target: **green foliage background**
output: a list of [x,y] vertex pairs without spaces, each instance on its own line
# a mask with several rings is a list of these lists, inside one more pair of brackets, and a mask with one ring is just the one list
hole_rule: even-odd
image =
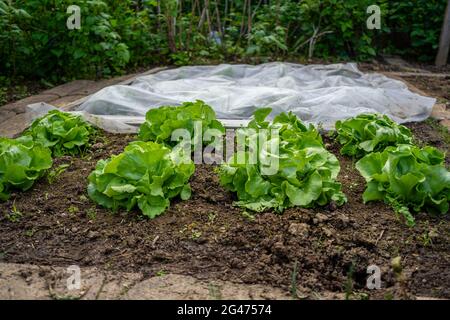
[[[274,60],[310,58],[368,60],[381,53],[396,53],[421,61],[431,61],[435,56],[446,4],[446,0],[269,0],[33,0],[0,0],[0,68],[2,77],[18,77],[37,78],[52,82],[64,81],[79,77],[97,78],[121,73],[128,69],[143,65],[170,64],[182,65],[224,61],[264,62]],[[376,3],[382,8],[382,30],[370,30],[366,29],[367,7]],[[66,29],[67,7],[74,4],[81,8],[81,30],[71,30]],[[310,41],[314,33],[319,36]]]

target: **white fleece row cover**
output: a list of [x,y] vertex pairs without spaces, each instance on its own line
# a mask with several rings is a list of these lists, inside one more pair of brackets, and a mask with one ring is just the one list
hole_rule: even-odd
[[355,63],[324,65],[304,65],[280,62],[257,65],[235,65],[223,64],[215,66],[190,66],[173,69],[137,78],[131,85],[115,85],[103,89],[92,96],[77,109],[101,119],[107,122],[113,118],[126,119],[122,116],[143,117],[149,109],[165,105],[178,105],[186,101],[202,100],[213,107],[219,119],[248,120],[256,109],[263,107],[272,107],[273,111],[270,117],[282,112],[292,111],[305,122],[319,124],[328,129],[333,128],[335,121],[368,112],[376,112],[386,114],[399,123],[424,120],[430,115],[436,99],[412,93],[403,82],[391,79],[383,75],[374,73],[367,74],[359,71]]

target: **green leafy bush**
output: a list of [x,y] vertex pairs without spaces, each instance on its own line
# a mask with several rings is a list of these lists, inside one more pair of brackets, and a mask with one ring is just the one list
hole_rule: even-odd
[[410,209],[416,212],[423,210],[437,214],[443,214],[448,213],[450,196],[450,172],[444,167],[444,154],[432,147],[421,148],[410,145],[400,145],[396,147],[388,147],[382,152],[370,153],[356,163],[356,167],[367,182],[367,188],[363,195],[364,202],[383,200],[392,206],[396,212],[404,216],[408,225],[413,226],[415,221]]
[[285,43],[287,38],[285,33],[286,29],[280,26],[277,26],[272,29],[271,23],[267,22],[260,22],[253,27],[251,32],[248,37],[249,44],[246,51],[246,55],[269,56],[281,51],[286,53],[288,49]]
[[[5,72],[11,76],[20,75],[30,77],[41,77],[54,82],[58,82],[67,77],[82,77],[86,76],[93,78],[120,72],[130,60],[130,53],[127,46],[113,25],[116,20],[111,15],[114,1],[89,1],[85,0],[76,2],[65,0],[44,1],[40,0],[20,0],[8,1],[0,0],[0,26],[6,26],[1,30],[7,30],[4,36],[0,36],[0,53],[4,47],[9,53],[0,65],[4,62]],[[73,4],[79,5],[81,12],[81,30],[68,30],[65,23],[69,17],[66,9]],[[124,11],[119,17],[132,14]]]
[[67,113],[56,110],[52,110],[45,116],[35,120],[30,127],[25,133],[25,135],[29,135],[38,143],[50,148],[54,156],[59,156],[67,154],[72,155],[78,154],[88,147],[93,134],[95,133],[95,128],[83,120],[80,116]]
[[[447,0],[418,0],[414,1],[394,0],[352,0],[338,1],[334,0],[232,1],[209,1],[103,0],[0,0],[0,70],[10,77],[40,78],[54,83],[82,77],[96,78],[124,72],[129,67],[173,63],[177,65],[215,63],[226,61],[242,61],[258,62],[276,60],[297,59],[305,56],[313,58],[370,60],[380,53],[401,54],[425,61],[431,61],[435,57]],[[69,15],[67,8],[75,3],[81,10],[81,30],[68,30],[65,25]],[[381,30],[368,30],[366,23],[368,18],[367,7],[378,4],[381,11]],[[204,12],[211,12],[207,20]]]
[[[376,56],[377,50],[375,41],[377,34],[373,30],[369,30],[366,25],[366,21],[369,16],[366,11],[369,6],[375,4],[371,0],[348,0],[344,1],[326,0],[322,1],[310,0],[304,0],[297,3],[298,8],[296,13],[287,10],[286,15],[289,17],[298,15],[294,21],[299,24],[299,29],[291,28],[292,32],[288,38],[294,40],[292,47],[295,52],[302,52],[310,56],[314,51],[314,56],[327,58],[338,57],[346,59],[351,58],[359,60],[367,60]],[[381,9],[384,13],[385,5],[381,3]],[[313,43],[308,39],[315,36]],[[382,25],[384,31],[385,24]]]
[[124,152],[107,160],[100,160],[97,164],[96,168],[89,176],[88,195],[101,206],[115,210],[122,207],[129,211],[137,205],[145,216],[154,218],[164,212],[170,206],[170,199],[180,195],[181,199],[186,200],[190,198],[191,190],[188,182],[195,169],[190,157],[183,154],[183,149],[176,149],[172,150],[158,143],[137,141],[130,144],[125,148]]
[[361,157],[368,153],[380,151],[384,150],[387,146],[394,146],[400,144],[412,144],[412,135],[409,129],[404,126],[397,124],[385,115],[377,114],[361,114],[357,116],[343,121],[337,121],[335,126],[338,136],[338,142],[344,146],[340,149],[342,154],[357,157]]
[[[177,107],[173,106],[164,106],[154,109],[149,110],[146,115],[146,120],[141,126],[139,132],[139,139],[143,141],[154,141],[160,143],[164,143],[170,146],[176,145],[177,141],[171,141],[173,131],[177,129],[186,129],[190,134],[193,147],[201,146],[203,134],[207,129],[217,129],[224,135],[225,129],[221,123],[216,119],[216,115],[213,109],[202,101],[198,100],[195,102],[186,102]],[[202,128],[202,132],[195,132],[195,122],[201,122]]]
[[439,39],[443,21],[445,9],[447,4],[447,0],[418,0],[414,1],[392,0],[382,0],[382,6],[383,24],[387,26],[383,28],[383,37],[385,42],[389,44],[388,51],[398,54],[413,57],[421,61],[426,61],[430,62],[434,60],[439,43]]
[[27,41],[27,37],[26,29],[32,19],[31,15],[25,10],[12,1],[0,0],[0,28],[2,31],[0,34],[0,55],[3,59],[0,59],[0,68],[2,71],[2,75],[7,75],[17,73],[15,72],[24,70],[21,64],[22,62],[29,67],[31,62],[24,61],[24,57],[31,54],[32,49]]
[[[262,131],[250,130],[257,127],[269,130],[266,142],[262,143],[257,151],[257,161],[250,161],[255,158],[251,150],[239,150],[224,164],[218,169],[220,182],[226,189],[236,193],[239,201],[234,204],[244,208],[259,212],[271,209],[280,212],[287,208],[295,206],[310,207],[318,205],[323,206],[334,200],[339,206],[346,202],[346,197],[341,191],[341,185],[336,180],[340,167],[337,158],[324,148],[319,134],[313,126],[306,127],[294,114],[281,114],[276,117],[271,125],[263,120],[271,109],[261,109],[255,115],[255,119],[250,124],[248,128],[238,130],[237,134],[243,134],[247,136],[249,146],[251,140]],[[271,163],[267,159],[278,160],[278,168],[275,173],[263,170]],[[273,146],[278,146],[278,152]],[[279,134],[274,133],[278,130]]]
[[52,165],[51,153],[49,149],[32,141],[31,137],[22,137],[17,139],[0,138],[0,200],[7,200],[12,189],[18,189],[24,191],[32,187],[35,181],[43,175]]

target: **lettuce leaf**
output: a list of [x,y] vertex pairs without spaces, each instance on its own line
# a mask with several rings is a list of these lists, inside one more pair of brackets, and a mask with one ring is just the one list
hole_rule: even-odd
[[51,153],[49,149],[34,142],[31,137],[23,137],[16,139],[0,138],[0,200],[6,201],[10,196],[11,189],[16,189],[25,191],[32,187],[35,181],[44,175],[45,171],[52,167],[52,162]]
[[79,116],[57,110],[52,110],[45,116],[35,120],[30,127],[24,134],[30,136],[38,143],[50,148],[54,156],[71,155],[76,155],[81,153],[84,149],[88,147],[93,134],[95,134],[96,129],[86,122]]
[[[253,136],[260,134],[262,129],[267,129],[268,137],[266,142],[257,152],[257,161],[252,160],[255,156],[248,150],[239,150],[223,165],[218,170],[221,185],[232,192],[236,192],[238,199],[235,205],[254,211],[259,212],[271,209],[280,212],[287,208],[295,206],[309,207],[325,205],[332,201],[339,205],[345,203],[347,199],[341,190],[341,185],[336,180],[340,167],[337,158],[324,148],[321,136],[314,126],[306,126],[292,113],[287,114],[283,113],[274,118],[273,123],[265,122],[265,117],[270,113],[270,109],[264,108],[257,112],[247,128],[242,128],[237,131],[237,135],[244,134],[247,138],[246,142],[248,147]],[[263,169],[268,163],[270,158],[278,160],[278,171],[267,173]],[[278,153],[267,146],[279,145]],[[278,137],[271,131],[278,130]]]
[[403,215],[408,226],[414,226],[415,220],[411,210],[417,212],[424,210],[433,214],[448,214],[450,195],[450,172],[444,167],[444,154],[432,147],[421,148],[410,145],[400,145],[396,147],[388,147],[382,152],[368,154],[356,163],[356,167],[367,183],[367,187],[363,195],[363,202],[376,201],[384,201],[392,206],[396,212]]
[[[185,102],[180,106],[164,106],[149,110],[146,115],[146,120],[141,126],[139,132],[139,139],[142,141],[152,141],[174,147],[179,141],[171,141],[172,133],[177,129],[185,129],[189,132],[191,139],[191,144],[196,148],[203,146],[202,140],[203,134],[207,129],[217,129],[222,135],[226,132],[224,126],[216,119],[216,115],[213,109],[202,101],[198,100],[195,102]],[[195,121],[201,122],[202,128],[202,132],[195,132]],[[204,143],[209,142],[204,140]]]
[[389,146],[395,146],[399,144],[412,144],[412,135],[409,129],[392,121],[388,116],[379,114],[361,114],[357,116],[343,121],[337,121],[335,126],[338,136],[338,140],[342,146],[341,153],[345,155],[354,156],[358,158],[362,157],[368,153],[382,151]]
[[114,156],[107,160],[100,160],[95,169],[89,176],[88,193],[92,200],[107,208],[115,210],[119,208],[124,208],[129,211],[137,205],[144,215],[150,218],[154,218],[164,212],[170,206],[170,199],[179,195],[184,200],[190,199],[191,191],[188,181],[196,168],[188,155],[184,155],[182,148],[171,149],[160,144],[152,142],[135,141],[129,144],[121,154]]

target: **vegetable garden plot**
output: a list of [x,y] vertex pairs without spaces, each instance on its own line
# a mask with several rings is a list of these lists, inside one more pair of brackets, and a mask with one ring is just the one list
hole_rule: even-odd
[[[0,209],[7,212],[1,219],[0,248],[3,260],[11,262],[31,262],[64,265],[70,260],[71,264],[107,266],[126,271],[133,270],[154,273],[164,272],[185,273],[197,276],[250,283],[265,283],[288,290],[292,282],[292,269],[295,263],[302,271],[296,283],[306,295],[319,291],[348,292],[348,282],[352,279],[352,294],[379,297],[386,294],[401,297],[418,294],[448,297],[447,288],[441,285],[447,282],[448,218],[418,215],[416,228],[407,228],[387,205],[380,203],[363,205],[364,178],[356,171],[352,158],[340,155],[337,140],[321,135],[314,127],[305,125],[292,114],[279,114],[271,124],[264,120],[270,109],[261,109],[247,128],[241,130],[279,127],[280,142],[304,155],[312,155],[315,166],[303,161],[281,167],[286,173],[269,182],[253,167],[246,167],[246,178],[231,179],[237,187],[237,194],[224,190],[229,179],[220,179],[213,166],[197,165],[194,173],[190,164],[178,171],[169,158],[170,148],[154,142],[131,142],[138,137],[104,135],[82,156],[55,157],[52,179],[38,179],[37,186],[26,193],[12,191],[12,201],[0,205]],[[268,203],[282,195],[285,199],[277,204],[285,209],[281,216],[267,206],[263,213],[254,215],[232,205],[235,200],[244,200],[248,209],[255,210],[255,193],[257,184],[269,186]],[[385,285],[382,291],[370,292],[365,287],[366,267],[374,263],[383,268]],[[379,143],[397,143],[376,133],[386,128],[369,125],[371,135],[363,135],[356,143],[365,145],[375,137]],[[134,211],[128,214],[119,208],[131,209],[136,204],[151,217],[164,211],[163,215],[151,220],[143,220]],[[442,155],[429,149],[423,149],[430,152],[432,164],[421,164],[421,170],[442,161]],[[406,258],[400,268],[390,269],[391,259],[398,256]],[[178,109],[165,107],[151,113],[157,116]],[[400,269],[404,271],[408,281],[396,281]],[[133,163],[140,164],[136,173],[128,170]],[[296,198],[295,193],[304,190],[305,197]],[[187,192],[185,186],[190,175],[191,189]],[[343,194],[348,195],[349,202],[341,207],[344,201]],[[246,191],[244,199],[240,198],[239,189]],[[158,164],[151,162],[160,156],[163,160]],[[106,208],[97,207],[88,196]],[[310,203],[300,202],[314,195]],[[206,116],[209,109],[204,106],[202,114]],[[87,189],[88,179],[94,188]],[[302,208],[314,202],[313,208]],[[189,122],[181,122],[182,126],[190,126]],[[430,284],[423,287],[423,279]],[[171,117],[164,118],[173,124]],[[111,162],[103,160],[111,156]]]
[[[237,199],[221,187],[213,166],[199,165],[191,178],[192,196],[187,202],[175,199],[164,214],[152,220],[142,218],[138,210],[128,213],[123,209],[114,214],[108,209],[95,205],[87,194],[88,175],[94,170],[98,161],[120,153],[136,136],[105,134],[84,157],[66,156],[54,159],[53,171],[65,163],[70,166],[50,184],[45,178],[39,180],[30,191],[13,193],[9,202],[0,202],[0,243],[1,261],[7,262],[41,264],[65,267],[69,265],[93,266],[126,272],[137,271],[145,274],[176,273],[190,275],[207,280],[222,279],[249,284],[263,283],[290,291],[293,265],[298,260],[297,292],[301,296],[314,299],[324,291],[345,293],[348,280],[352,279],[354,298],[367,296],[375,298],[426,296],[450,298],[448,287],[450,276],[448,272],[449,220],[418,215],[415,228],[409,228],[398,220],[390,207],[382,203],[361,203],[366,183],[354,167],[353,159],[340,155],[340,145],[325,136],[324,144],[338,158],[341,168],[338,179],[349,202],[341,207],[331,205],[316,209],[294,208],[286,209],[281,215],[268,212],[249,217],[231,203]],[[382,269],[382,290],[365,290],[366,269],[369,264],[376,264]],[[391,259],[400,255],[405,280],[400,284],[391,268]],[[427,129],[422,126],[415,132],[419,135]]]

